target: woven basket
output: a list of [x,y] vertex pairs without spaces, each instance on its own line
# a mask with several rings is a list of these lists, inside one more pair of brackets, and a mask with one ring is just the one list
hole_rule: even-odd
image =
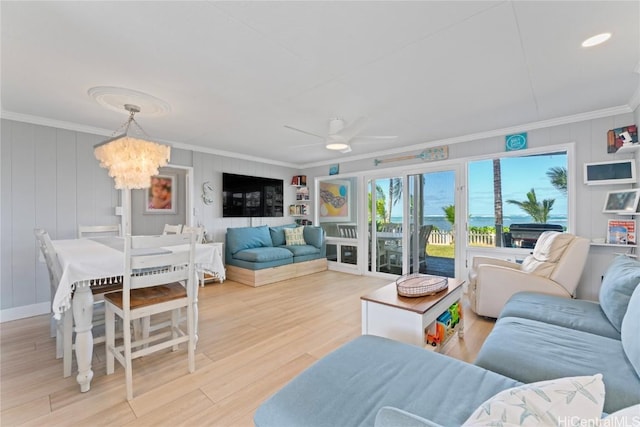
[[415,273],[413,274],[406,275],[399,277],[396,281],[397,292],[399,296],[409,297],[421,297],[435,294],[447,288],[448,286],[448,279],[444,277]]

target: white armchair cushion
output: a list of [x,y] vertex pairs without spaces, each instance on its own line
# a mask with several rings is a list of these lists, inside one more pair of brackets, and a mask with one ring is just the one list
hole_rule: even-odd
[[571,234],[554,232],[544,232],[541,236],[534,249],[534,253],[525,260],[522,265],[502,260],[485,257],[474,257],[472,267],[469,276],[469,286],[468,290],[471,309],[479,315],[497,318],[509,297],[518,292],[535,292],[571,298],[577,285],[588,254],[589,246],[589,240]]
[[522,271],[544,277],[550,277],[568,247],[576,236],[570,234],[555,232],[545,232],[540,235],[535,247],[533,254],[524,259],[522,266]]

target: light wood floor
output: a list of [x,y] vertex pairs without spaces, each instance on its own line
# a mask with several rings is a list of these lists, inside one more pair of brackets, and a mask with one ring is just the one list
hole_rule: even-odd
[[[137,426],[178,425],[253,426],[253,412],[262,402],[297,374],[340,345],[360,335],[360,296],[387,284],[387,280],[327,271],[258,288],[254,288],[228,281],[223,284],[209,284],[199,293],[200,339],[196,353],[196,372],[188,375],[186,350],[156,354],[134,361],[134,401],[126,402],[123,369],[116,364],[116,374],[105,376],[104,345],[96,346],[93,363],[94,376],[90,392],[80,393],[74,376],[62,379],[62,360],[55,360],[55,339],[49,338],[49,315],[0,324],[0,426],[118,425]],[[473,361],[481,345],[493,326],[493,322],[475,316],[466,310],[465,340],[452,340],[445,349],[446,354],[467,361]]]

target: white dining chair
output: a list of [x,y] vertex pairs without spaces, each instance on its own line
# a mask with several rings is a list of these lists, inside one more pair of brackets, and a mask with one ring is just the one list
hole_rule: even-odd
[[[71,308],[61,314],[60,320],[55,320],[52,316],[52,337],[56,336],[56,359],[63,358],[63,374],[65,378],[71,375],[74,345],[73,340],[73,316]],[[36,228],[34,232],[49,272],[51,295],[52,302],[62,275],[62,270],[56,252],[49,235],[44,229]],[[93,326],[104,324],[104,305],[102,301],[105,293],[121,289],[121,282],[114,278],[93,282],[91,288],[94,299],[93,317],[92,322]],[[98,336],[94,334],[93,345],[105,342],[105,335]]]
[[[197,290],[195,275],[195,234],[179,234],[155,236],[125,236],[124,261],[125,271],[122,291],[105,294],[106,320],[106,357],[107,375],[113,374],[116,359],[124,368],[127,400],[133,400],[133,360],[170,347],[176,352],[180,343],[187,343],[188,365],[189,372],[195,372],[196,319],[194,303]],[[126,326],[133,320],[171,311],[171,325],[167,328],[161,329],[141,338],[133,337],[129,328],[123,328],[123,345],[115,346],[115,318],[121,318]],[[186,329],[180,325],[180,308],[185,308],[187,315]]]
[[196,243],[202,243],[204,238],[204,231],[205,231],[204,227],[198,227],[188,226],[186,225],[182,227],[182,232],[183,234],[190,233],[195,233],[196,235]]
[[78,227],[78,238],[89,237],[112,236],[121,236],[121,224],[115,224],[113,225],[92,225],[94,226],[80,225]]
[[169,224],[165,224],[164,229],[162,234],[164,235],[173,234],[181,234],[183,226],[181,224],[175,225]]
[[[58,286],[62,272],[54,249],[48,234],[44,229],[36,228],[34,232],[35,237],[47,267],[49,277],[51,301],[52,302]],[[52,315],[51,322],[51,337],[56,337],[56,358],[63,358],[63,323],[67,314],[63,312],[60,320],[56,320]]]

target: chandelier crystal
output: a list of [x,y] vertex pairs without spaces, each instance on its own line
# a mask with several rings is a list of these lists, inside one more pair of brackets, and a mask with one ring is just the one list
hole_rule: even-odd
[[100,161],[100,166],[109,170],[109,174],[115,181],[115,189],[141,189],[150,187],[150,178],[159,173],[159,168],[165,166],[170,159],[170,146],[160,144],[144,139],[128,135],[133,123],[145,137],[146,134],[135,120],[134,115],[141,110],[138,106],[127,104],[123,107],[130,113],[129,119],[114,134],[124,127],[124,132],[103,142],[95,147],[94,152],[95,157]]

